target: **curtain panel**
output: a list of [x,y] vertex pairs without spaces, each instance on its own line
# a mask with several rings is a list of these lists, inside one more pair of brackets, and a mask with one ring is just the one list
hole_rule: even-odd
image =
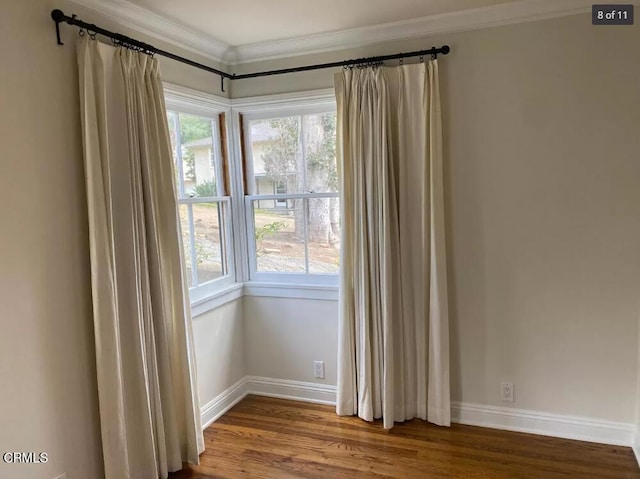
[[134,479],[167,478],[169,472],[180,470],[183,462],[198,463],[198,454],[204,450],[196,383],[190,314],[184,298],[186,290],[181,262],[175,180],[163,91],[157,60],[141,53],[105,45],[85,37],[78,44],[79,83],[89,223],[92,292],[99,402],[106,479]]
[[356,415],[368,421],[382,417],[384,428],[391,428],[395,422],[417,417],[441,425],[450,425],[449,338],[444,220],[442,134],[437,60],[390,68],[358,68],[345,70],[335,75],[338,123],[338,158],[342,197],[341,205],[342,233],[337,414]]

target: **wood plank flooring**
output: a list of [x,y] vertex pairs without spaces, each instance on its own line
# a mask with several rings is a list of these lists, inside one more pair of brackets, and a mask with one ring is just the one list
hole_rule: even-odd
[[316,478],[320,479],[347,478],[462,478],[466,479],[539,478],[584,478],[611,479],[640,478],[640,471],[630,448],[611,446],[454,424],[451,428],[442,428],[417,420],[396,425],[391,431],[385,431],[380,422],[368,423],[358,418],[336,416],[334,407],[255,396],[248,396],[205,431],[206,450],[201,457],[201,464],[171,475],[171,479],[256,478]]

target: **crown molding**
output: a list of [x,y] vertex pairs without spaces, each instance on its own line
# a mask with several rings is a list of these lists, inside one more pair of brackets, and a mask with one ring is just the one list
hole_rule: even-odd
[[346,49],[382,43],[391,41],[425,37],[430,35],[472,30],[591,12],[592,0],[525,0],[521,1],[418,18],[409,20],[320,34],[245,45],[230,48],[224,58],[224,62],[231,65]]
[[195,90],[179,85],[174,84],[167,82],[163,82],[163,86],[167,107],[179,107],[189,113],[205,115],[209,114],[213,111],[218,113],[227,112],[231,109],[232,103],[231,99]]
[[[196,31],[124,0],[68,0],[93,11],[119,24],[228,66],[267,60],[326,52],[379,44],[392,41],[422,38],[433,35],[508,25],[590,12],[593,0],[526,0],[429,16],[403,21],[266,42],[236,46],[232,46],[203,32]],[[639,4],[638,0],[631,0],[635,4]]]
[[124,0],[68,0],[71,2],[86,8],[99,14],[118,24],[132,29],[136,31],[217,62],[222,63],[225,56],[228,55],[229,45],[214,37],[194,30]]
[[311,108],[326,108],[335,109],[335,94],[333,88],[322,89],[306,91],[239,98],[235,98],[231,100],[232,108],[237,111],[244,114],[248,114],[277,111],[285,108],[289,110],[299,110]]

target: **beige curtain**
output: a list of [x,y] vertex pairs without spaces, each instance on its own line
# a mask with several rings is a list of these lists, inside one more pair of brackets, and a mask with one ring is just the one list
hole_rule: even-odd
[[79,83],[88,204],[92,287],[100,414],[106,479],[141,479],[168,478],[168,472],[181,470],[183,461],[197,463],[199,454],[204,448],[197,397],[192,335],[182,273],[173,165],[162,87],[157,60],[144,54],[82,38],[78,45]]
[[391,428],[395,422],[418,417],[440,425],[450,425],[449,338],[444,226],[442,140],[437,61],[393,68],[373,68],[346,70],[335,75],[338,116],[338,149],[342,194],[342,243],[337,414],[357,415],[368,421],[382,417],[384,428]]

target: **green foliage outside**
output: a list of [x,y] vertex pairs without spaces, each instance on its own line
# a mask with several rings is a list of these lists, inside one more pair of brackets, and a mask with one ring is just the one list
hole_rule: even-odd
[[[211,138],[212,132],[212,120],[181,113],[178,117],[180,132],[180,144],[184,145],[194,141],[207,138]],[[195,181],[195,154],[191,149],[187,148],[183,155],[183,164],[185,180]],[[174,128],[175,124],[175,113],[169,112],[168,117],[172,144],[176,145],[176,132]]]
[[200,265],[208,261],[212,258],[212,254],[206,250],[205,246],[201,242],[195,242],[196,262],[199,266]]
[[181,142],[184,144],[194,141],[207,138],[211,138],[212,126],[212,121],[209,119],[188,115],[180,114],[179,120],[180,124]]
[[[298,161],[301,154],[301,123],[304,117],[289,117],[269,121],[269,126],[278,132],[277,136],[265,150],[263,158],[266,175],[274,182],[291,185],[293,178],[300,179],[305,173],[299,170],[304,167],[304,163]],[[337,191],[338,187],[337,170],[335,158],[336,142],[335,138],[336,126],[336,116],[332,113],[320,114],[320,142],[313,142],[313,150],[307,144],[306,161],[309,187],[322,174],[327,176],[320,181],[331,191]]]
[[263,158],[266,175],[275,183],[287,185],[291,184],[291,174],[295,175],[297,170],[298,148],[300,132],[300,117],[289,117],[287,118],[270,120],[269,125],[278,132],[277,136],[273,142],[266,148]]
[[211,180],[212,181],[207,181],[196,185],[193,189],[195,196],[203,198],[208,197],[213,197],[217,196],[217,190],[216,186],[215,181]]
[[285,222],[281,221],[269,223],[261,227],[256,229],[255,234],[257,250],[258,255],[263,254],[264,250],[261,243],[264,238],[268,236],[276,233],[282,230],[287,226]]

